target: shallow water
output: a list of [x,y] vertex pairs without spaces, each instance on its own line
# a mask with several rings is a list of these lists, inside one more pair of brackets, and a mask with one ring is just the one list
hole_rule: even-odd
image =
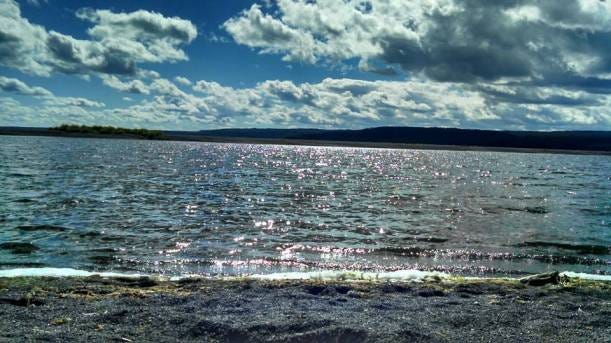
[[226,275],[329,270],[391,271],[409,269],[429,270],[472,275],[515,275],[555,270],[611,275],[611,157],[601,156],[375,149],[147,141],[0,136],[0,269],[24,267],[63,267],[94,271],[113,271],[141,273]]

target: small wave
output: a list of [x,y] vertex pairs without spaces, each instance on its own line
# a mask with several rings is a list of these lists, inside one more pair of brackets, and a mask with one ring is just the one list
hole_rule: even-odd
[[40,249],[39,248],[39,247],[31,243],[23,242],[6,242],[0,244],[0,250],[7,250],[14,254],[30,254]]
[[504,211],[513,212],[524,212],[532,214],[547,214],[551,212],[548,209],[542,206],[533,206],[531,207],[525,207],[521,208],[515,207],[482,207],[481,210],[485,212],[494,214],[498,214]]
[[606,246],[585,244],[575,244],[561,243],[538,241],[527,241],[517,245],[521,247],[523,246],[530,247],[545,247],[576,251],[581,254],[605,255],[610,254],[611,250],[610,248]]
[[296,272],[252,275],[247,278],[261,280],[309,280],[332,281],[390,281],[413,282],[436,281],[449,278],[450,274],[438,272],[432,272],[416,270],[402,270],[391,272],[382,272],[378,273],[374,272],[338,271],[304,272]]
[[42,224],[44,225],[26,225],[18,226],[17,229],[23,231],[29,232],[38,231],[45,231],[62,232],[68,230],[67,228],[59,226]]
[[96,275],[109,278],[118,277],[139,278],[147,275],[110,272],[92,272],[69,268],[54,268],[47,267],[43,268],[18,268],[14,269],[0,270],[0,278],[29,277],[87,277]]
[[[412,269],[387,272],[369,272],[345,270],[341,271],[328,271],[294,272],[263,274],[255,274],[244,276],[223,276],[213,277],[195,274],[187,274],[172,276],[132,273],[102,272],[92,272],[70,268],[55,268],[45,267],[43,268],[21,268],[0,270],[0,278],[33,277],[86,277],[97,276],[105,278],[138,278],[149,277],[163,280],[178,281],[185,279],[202,278],[222,280],[237,280],[244,279],[274,281],[290,280],[303,281],[311,280],[316,281],[349,281],[390,282],[415,282],[438,281],[450,281],[457,276],[447,273]],[[611,282],[611,275],[601,275],[564,271],[559,274],[561,277],[597,281]],[[476,280],[494,280],[498,279],[513,280],[518,279],[503,277],[468,277],[465,279]]]
[[[553,254],[529,254],[499,253],[485,252],[469,249],[430,249],[416,246],[412,247],[397,247],[389,246],[367,250],[367,253],[374,254],[386,254],[414,258],[426,257],[439,259],[476,261],[481,260],[513,261],[522,260],[533,260],[546,263],[557,264],[603,265],[608,265],[610,261],[600,258],[594,258],[586,256],[576,256]],[[582,251],[587,250],[584,246]],[[598,255],[605,255],[603,252]],[[596,250],[596,246],[592,249]]]
[[595,274],[579,273],[567,271],[563,272],[559,274],[564,277],[582,279],[586,280],[611,282],[611,275],[599,275]]
[[13,201],[16,203],[29,203],[34,202],[37,200],[26,198],[20,198],[22,199],[17,199]]

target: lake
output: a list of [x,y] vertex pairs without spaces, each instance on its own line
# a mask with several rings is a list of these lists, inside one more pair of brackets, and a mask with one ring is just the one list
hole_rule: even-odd
[[511,276],[555,270],[610,275],[611,271],[611,156],[599,156],[459,151],[406,150],[155,141],[0,136],[0,269],[31,267],[66,267],[91,271],[141,272],[168,275],[236,275],[299,271],[342,270],[384,271],[415,269],[475,276]]

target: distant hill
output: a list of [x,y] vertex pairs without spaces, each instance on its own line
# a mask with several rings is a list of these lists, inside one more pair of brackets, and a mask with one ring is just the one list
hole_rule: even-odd
[[578,150],[611,151],[611,131],[554,131],[550,132],[530,131],[501,131],[441,128],[390,127],[379,127],[357,130],[288,129],[234,129],[204,130],[197,132],[198,135],[211,137],[254,138],[341,141],[440,145],[472,146],[510,148],[559,149]]
[[197,132],[198,134],[211,137],[261,138],[290,139],[301,139],[306,136],[326,133],[331,131],[320,129],[270,129],[248,128],[240,128],[236,129],[203,130]]
[[30,135],[109,138],[139,138],[200,141],[259,143],[305,144],[329,144],[350,145],[351,142],[358,146],[393,144],[495,148],[510,149],[514,148],[533,149],[568,150],[611,152],[611,131],[554,131],[550,132],[530,131],[501,131],[443,128],[389,127],[381,127],[356,130],[292,129],[260,129],[252,128],[187,131],[161,131],[135,130],[115,128],[109,131],[104,128],[87,132],[72,132],[68,130],[61,131],[44,128],[18,127],[0,127],[0,135]]

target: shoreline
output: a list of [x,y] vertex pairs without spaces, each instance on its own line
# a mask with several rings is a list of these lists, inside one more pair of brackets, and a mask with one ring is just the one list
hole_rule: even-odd
[[270,138],[217,137],[193,135],[165,135],[165,139],[150,139],[129,135],[110,135],[58,132],[45,129],[30,131],[13,131],[0,129],[0,136],[20,136],[43,137],[72,138],[115,139],[160,141],[177,141],[211,143],[246,144],[277,145],[304,146],[329,147],[364,148],[414,150],[431,150],[464,151],[499,152],[517,153],[546,154],[591,155],[611,156],[611,151],[597,150],[577,150],[563,149],[529,148],[498,147],[476,146],[397,143],[329,140],[317,140]]
[[91,341],[128,341],[309,342],[400,342],[509,341],[536,342],[543,340],[604,342],[611,336],[611,283],[580,280],[564,280],[538,287],[501,279],[477,280],[457,279],[451,282],[430,280],[423,282],[366,282],[285,280],[281,281],[239,279],[230,280],[188,279],[177,281],[165,281],[142,277],[109,277],[91,276],[62,278],[34,277],[0,278],[0,340],[10,342],[37,340],[56,341],[86,340]]

